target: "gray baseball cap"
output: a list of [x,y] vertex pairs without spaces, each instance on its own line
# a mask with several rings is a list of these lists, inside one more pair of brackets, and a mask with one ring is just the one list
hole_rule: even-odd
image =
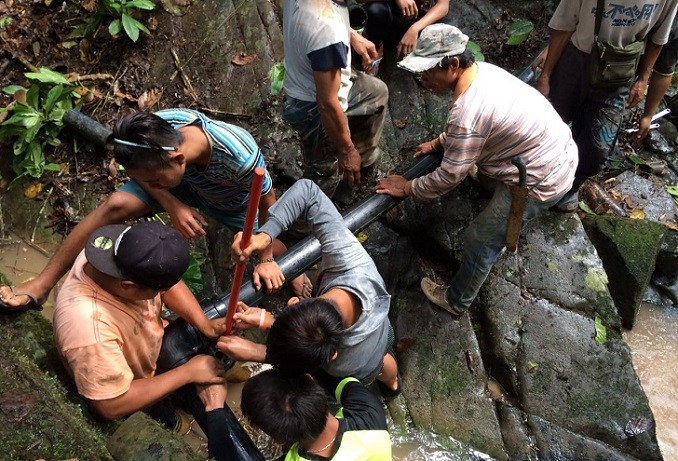
[[409,54],[396,65],[410,72],[416,73],[420,73],[430,69],[437,65],[444,57],[459,55],[465,51],[468,40],[468,36],[461,32],[457,27],[446,24],[432,24],[423,29],[417,41],[413,52]]

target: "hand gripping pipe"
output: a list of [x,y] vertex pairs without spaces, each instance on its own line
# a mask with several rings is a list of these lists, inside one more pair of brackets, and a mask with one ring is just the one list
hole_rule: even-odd
[[[162,347],[158,361],[158,369],[164,371],[171,369],[185,362],[198,353],[212,353],[212,340],[204,336],[195,328],[182,319],[178,319],[171,322],[165,329]],[[278,258],[277,262],[286,280],[291,280],[304,272],[321,259],[320,243],[314,236],[308,236]],[[374,194],[352,208],[343,215],[346,225],[355,234],[365,228],[404,199],[386,195]],[[425,156],[402,175],[406,178],[412,179],[433,171],[441,163],[442,153]],[[207,317],[211,319],[226,316],[230,296],[222,295],[202,301],[201,305]],[[265,289],[256,290],[251,281],[248,280],[240,286],[240,300],[250,305],[256,304],[265,294]]]

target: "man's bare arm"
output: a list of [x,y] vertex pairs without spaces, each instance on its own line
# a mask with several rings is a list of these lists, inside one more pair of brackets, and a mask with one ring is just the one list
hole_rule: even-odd
[[360,170],[361,158],[351,139],[347,119],[339,102],[338,93],[341,83],[341,74],[340,69],[334,69],[327,71],[313,71],[316,88],[316,98],[323,126],[327,134],[338,150],[339,169],[350,186],[356,185],[360,180]]

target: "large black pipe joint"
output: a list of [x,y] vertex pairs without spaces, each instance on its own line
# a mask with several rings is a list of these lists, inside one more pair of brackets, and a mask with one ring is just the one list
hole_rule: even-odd
[[157,372],[162,373],[170,370],[185,363],[191,358],[207,348],[209,341],[205,336],[194,327],[181,318],[171,321],[165,329],[162,341],[161,351],[157,361]]
[[[160,353],[157,362],[157,373],[162,373],[185,363],[197,354],[208,354],[213,355],[222,360],[226,369],[230,368],[234,362],[216,351],[213,340],[205,336],[192,325],[180,318],[171,322],[165,329]],[[227,307],[219,297],[213,297],[201,301],[201,306],[207,318],[211,319],[224,317]]]

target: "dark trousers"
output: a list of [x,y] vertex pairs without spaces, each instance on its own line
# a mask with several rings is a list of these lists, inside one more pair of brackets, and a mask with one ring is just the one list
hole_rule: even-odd
[[576,174],[575,185],[581,184],[585,178],[595,175],[600,171],[602,163],[606,160],[615,144],[625,108],[629,87],[625,86],[617,88],[607,89],[592,88],[588,83],[588,64],[589,54],[579,50],[570,42],[563,52],[551,76],[549,97],[555,109],[566,123],[571,123],[573,138],[577,145],[579,153],[579,162]]

